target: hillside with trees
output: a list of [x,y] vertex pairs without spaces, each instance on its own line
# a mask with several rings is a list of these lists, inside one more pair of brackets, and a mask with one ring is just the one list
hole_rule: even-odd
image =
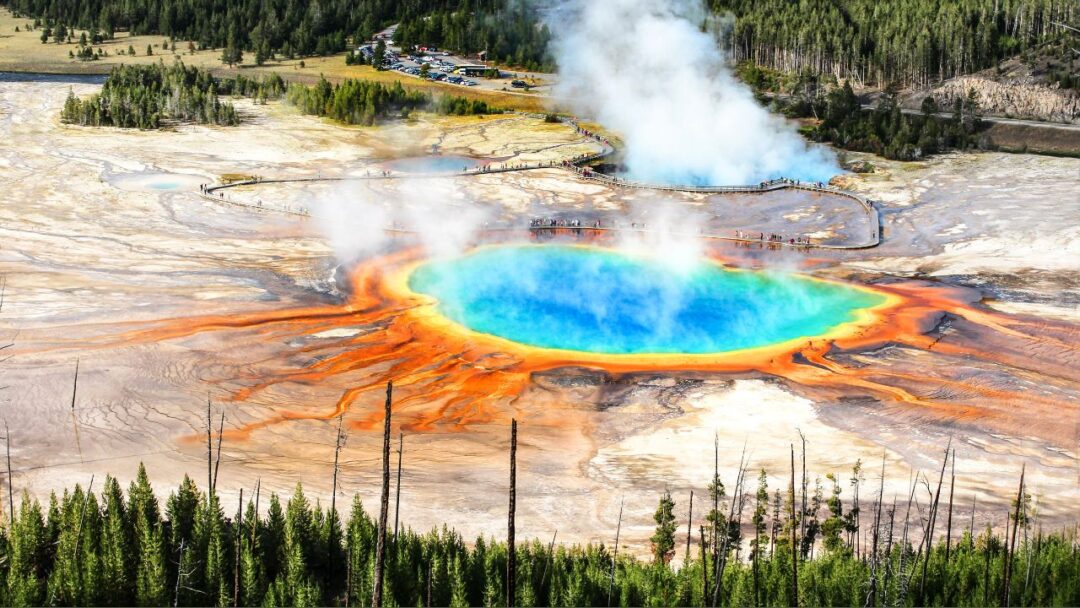
[[347,39],[354,36],[367,37],[394,20],[398,3],[392,0],[368,0],[361,2],[346,0],[321,0],[314,2],[295,0],[128,0],[124,2],[105,0],[4,0],[4,4],[17,14],[43,20],[45,25],[81,29],[110,38],[118,31],[128,31],[135,35],[154,34],[196,42],[200,48],[227,48],[250,52],[252,61],[259,63],[278,55],[290,58],[298,56],[325,55],[345,50]]
[[524,4],[507,0],[479,3],[463,0],[363,0],[320,0],[316,2],[297,0],[128,0],[121,3],[108,0],[0,0],[0,6],[7,6],[17,15],[38,19],[44,31],[65,33],[76,28],[88,32],[91,40],[111,39],[117,31],[128,31],[135,35],[152,34],[196,42],[200,48],[223,49],[223,62],[233,64],[245,57],[249,63],[261,64],[278,56],[289,58],[331,54],[345,51],[349,42],[368,40],[379,30],[401,21],[400,35],[403,43],[435,45],[470,54],[486,50],[489,58],[529,67],[551,66],[544,58],[549,34]]
[[806,0],[794,3],[786,0],[709,0],[715,13],[734,15],[735,21],[727,39],[727,46],[736,61],[749,60],[754,64],[786,72],[806,71],[875,86],[897,83],[903,86],[918,86],[995,66],[1000,61],[1048,44],[1058,44],[1069,35],[1059,24],[1080,24],[1080,3],[1057,0],[951,0],[943,3],[930,0],[897,0],[886,2],[871,0]]

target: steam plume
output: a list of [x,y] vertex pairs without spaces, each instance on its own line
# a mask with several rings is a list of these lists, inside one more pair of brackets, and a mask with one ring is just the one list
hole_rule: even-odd
[[484,227],[490,215],[487,208],[468,198],[452,179],[404,179],[395,184],[363,184],[347,183],[326,196],[317,197],[320,226],[333,248],[338,259],[343,262],[356,261],[384,251],[393,237],[386,228],[401,228],[410,231],[431,257],[449,257],[462,252]]
[[555,94],[576,111],[594,118],[625,137],[625,162],[633,178],[659,183],[705,185],[753,184],[765,179],[781,177],[823,182],[839,172],[834,156],[821,146],[808,146],[792,127],[757,104],[750,90],[731,75],[715,38],[707,29],[708,13],[700,0],[573,0],[556,13],[554,52],[561,70]]

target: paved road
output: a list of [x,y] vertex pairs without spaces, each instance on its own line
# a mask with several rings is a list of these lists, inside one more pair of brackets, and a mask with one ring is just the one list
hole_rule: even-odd
[[[982,116],[979,120],[989,123],[1012,124],[1017,125],[1056,129],[1070,131],[1080,131],[1080,124],[1041,121],[992,116]],[[920,110],[901,107],[901,112],[910,115],[922,115]],[[933,115],[940,118],[949,119],[954,115],[950,112],[939,112]],[[861,106],[864,110],[872,110],[877,107],[868,103]]]

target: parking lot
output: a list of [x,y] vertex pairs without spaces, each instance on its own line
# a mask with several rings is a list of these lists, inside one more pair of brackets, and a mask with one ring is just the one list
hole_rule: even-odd
[[454,55],[442,49],[422,47],[413,53],[407,54],[392,42],[396,25],[374,35],[374,39],[359,46],[352,51],[363,56],[366,63],[371,62],[378,39],[386,42],[386,50],[382,67],[409,76],[465,87],[476,87],[488,90],[503,90],[523,92],[539,92],[550,87],[550,75],[510,71],[497,68],[489,63],[485,64],[476,59],[471,59]]

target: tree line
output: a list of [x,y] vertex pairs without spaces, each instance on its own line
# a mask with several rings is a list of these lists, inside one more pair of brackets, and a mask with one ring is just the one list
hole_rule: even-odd
[[530,68],[551,67],[545,56],[549,32],[539,24],[535,12],[520,3],[507,0],[320,0],[316,2],[296,0],[101,0],[0,0],[17,15],[39,19],[38,24],[52,31],[86,30],[92,40],[112,39],[117,31],[128,31],[135,35],[154,34],[196,42],[200,48],[225,49],[223,61],[237,64],[246,50],[257,65],[280,56],[291,58],[345,52],[350,41],[357,45],[389,25],[400,22],[398,37],[401,44],[441,46],[464,53],[486,51],[490,59]]
[[299,108],[303,113],[326,117],[348,124],[371,126],[378,120],[390,117],[405,116],[413,110],[428,109],[439,113],[460,115],[502,113],[499,109],[489,106],[486,102],[446,95],[435,98],[429,93],[406,90],[399,81],[389,86],[373,81],[349,79],[337,84],[332,84],[322,77],[319,82],[310,86],[294,83],[288,85],[285,96],[287,102]]
[[237,125],[239,118],[233,105],[221,100],[221,96],[236,85],[228,84],[220,91],[220,83],[205,70],[186,66],[178,60],[169,67],[163,63],[144,65],[121,65],[111,70],[100,92],[81,100],[70,91],[61,113],[62,121],[82,125],[148,129],[157,129],[166,121],[221,125]]
[[4,4],[17,14],[42,19],[49,26],[76,27],[111,39],[117,31],[128,31],[135,35],[157,34],[179,39],[195,41],[201,48],[224,48],[228,46],[253,52],[258,63],[279,55],[287,57],[322,55],[343,51],[349,37],[364,39],[394,20],[398,3],[393,0],[321,0],[314,2],[295,0],[126,0],[119,2],[108,0],[3,0]]
[[304,113],[327,117],[348,124],[371,126],[379,119],[404,115],[413,110],[426,109],[442,114],[461,115],[502,113],[482,101],[447,95],[434,97],[430,94],[406,90],[398,81],[389,86],[370,81],[348,80],[333,86],[324,78],[312,86],[287,82],[275,73],[253,78],[240,75],[235,78],[216,79],[205,69],[186,66],[178,60],[170,66],[163,64],[120,66],[112,69],[100,92],[83,99],[70,92],[61,111],[61,119],[65,122],[87,126],[112,126],[126,128],[155,129],[169,123],[187,123],[234,126],[241,122],[234,106],[222,98],[230,96],[247,96],[260,103],[283,98]]
[[[385,444],[382,517],[373,519],[355,495],[342,518],[336,503],[336,490],[329,506],[312,503],[299,483],[287,501],[256,487],[233,506],[223,505],[216,491],[216,466],[209,465],[205,492],[187,476],[161,505],[142,465],[125,492],[116,478],[107,477],[96,492],[93,480],[51,496],[44,506],[25,494],[0,532],[0,604],[8,606],[61,605],[218,606],[369,605],[375,589],[375,572],[381,571],[380,606],[480,606],[564,606],[929,605],[1077,605],[1080,601],[1080,541],[1074,528],[1044,533],[1022,479],[1002,534],[976,528],[954,505],[945,465],[913,484],[910,496],[890,500],[857,462],[848,480],[832,474],[809,489],[805,469],[799,482],[793,452],[790,478],[774,487],[763,469],[748,492],[746,464],[728,488],[715,473],[699,512],[690,497],[690,515],[684,529],[671,494],[665,491],[656,509],[651,561],[620,553],[617,531],[614,544],[560,545],[538,541],[513,545],[514,567],[509,569],[508,543],[480,536],[470,545],[447,525],[424,533],[416,532],[387,518],[389,438]],[[380,535],[385,537],[385,563],[379,566]],[[684,553],[680,567],[671,565],[676,552]]]
[[809,71],[881,87],[894,81],[904,85],[919,85],[992,67],[998,62],[1070,35],[1060,24],[1075,24],[1080,18],[1080,4],[1058,0],[897,0],[889,2],[870,0],[806,0],[794,3],[786,0],[709,0],[713,11],[735,16],[734,25],[726,29],[725,44],[735,60],[749,60],[756,64],[787,72]]

